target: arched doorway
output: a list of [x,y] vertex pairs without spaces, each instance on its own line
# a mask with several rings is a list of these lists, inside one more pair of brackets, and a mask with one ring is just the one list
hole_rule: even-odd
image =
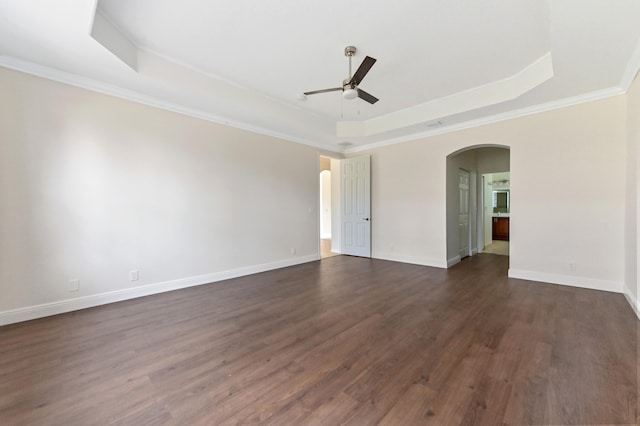
[[331,214],[332,210],[331,201],[331,170],[324,170],[320,172],[320,233],[321,239],[330,240],[332,235],[332,229]]
[[340,220],[338,212],[339,208],[339,180],[340,160],[322,156],[320,156],[319,191],[319,225],[320,247],[320,257],[325,258],[335,256],[339,254],[340,238],[339,232],[340,226]]
[[[476,145],[459,150],[447,156],[446,177],[446,194],[447,250],[447,266],[451,266],[461,261],[464,257],[473,255],[483,251],[494,240],[487,235],[495,217],[500,217],[501,224],[506,218],[507,224],[506,239],[509,239],[508,231],[510,218],[510,206],[499,207],[494,212],[493,201],[493,191],[489,194],[487,187],[491,188],[487,176],[491,176],[495,173],[511,173],[510,166],[510,147],[498,145]],[[505,181],[504,174],[495,181]],[[510,192],[504,193],[510,202]],[[504,199],[505,195],[499,195],[500,202]],[[510,191],[503,187],[500,191]],[[508,254],[508,248],[502,254]]]

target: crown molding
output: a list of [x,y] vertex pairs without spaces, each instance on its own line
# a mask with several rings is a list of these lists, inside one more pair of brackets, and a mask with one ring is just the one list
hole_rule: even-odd
[[573,106],[623,94],[626,92],[620,87],[616,86],[610,88],[596,91],[576,96],[507,112],[438,128],[433,130],[422,132],[356,147],[345,150],[345,154],[357,153],[392,145],[413,141],[420,139],[453,132],[522,117]]
[[620,86],[626,94],[634,80],[640,69],[640,38],[636,44],[635,48],[624,72],[621,81]]
[[383,147],[476,127],[563,108],[624,94],[633,80],[640,65],[640,43],[638,43],[623,79],[626,86],[617,86],[576,96],[529,107],[438,128],[422,132],[349,148],[335,147],[286,134],[199,110],[185,107],[178,104],[161,100],[141,93],[100,82],[96,80],[4,55],[0,55],[0,67],[11,69],[76,87],[192,117],[239,129],[285,140],[344,155],[377,149]]
[[0,54],[0,67],[6,68],[91,91],[168,111],[239,129],[313,147],[324,150],[344,154],[343,149],[286,134],[214,114],[201,110],[185,107],[176,103],[166,101],[131,90],[126,89],[85,77],[13,57]]

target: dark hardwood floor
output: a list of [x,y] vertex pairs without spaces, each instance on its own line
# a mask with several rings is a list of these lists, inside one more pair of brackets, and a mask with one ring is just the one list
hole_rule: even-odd
[[638,320],[622,295],[506,278],[509,257],[481,253],[447,270],[369,259],[339,256],[312,263],[4,327],[0,327],[0,425],[206,424],[353,425],[385,424],[390,425],[567,425],[636,424],[638,417]]

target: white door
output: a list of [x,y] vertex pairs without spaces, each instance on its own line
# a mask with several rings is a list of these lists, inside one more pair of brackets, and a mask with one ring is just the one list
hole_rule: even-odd
[[331,172],[328,170],[323,170],[320,174],[320,239],[331,239]]
[[469,255],[469,242],[470,238],[469,219],[469,199],[470,175],[468,171],[461,169],[459,171],[459,242],[459,254],[461,259]]
[[343,186],[342,213],[342,254],[366,257],[371,257],[370,184],[370,156],[361,156],[342,160],[342,182]]

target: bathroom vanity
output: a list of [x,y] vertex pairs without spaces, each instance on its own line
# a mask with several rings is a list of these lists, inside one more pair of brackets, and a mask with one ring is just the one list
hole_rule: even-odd
[[492,219],[492,240],[500,240],[509,241],[509,216],[494,216]]

